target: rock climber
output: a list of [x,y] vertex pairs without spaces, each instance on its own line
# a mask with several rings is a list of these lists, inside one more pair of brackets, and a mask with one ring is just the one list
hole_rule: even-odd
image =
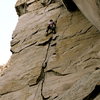
[[[56,23],[51,19],[48,24],[46,32],[47,32],[46,36],[47,35],[51,33],[56,34]],[[49,31],[50,31],[50,32],[49,33]]]

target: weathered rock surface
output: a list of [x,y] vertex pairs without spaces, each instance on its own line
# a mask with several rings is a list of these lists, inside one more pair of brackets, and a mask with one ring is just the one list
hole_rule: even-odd
[[100,31],[100,0],[73,0],[79,8],[88,19],[89,20],[91,21],[93,25],[95,25]]
[[[79,10],[73,11],[75,12],[70,12],[65,8],[60,0],[56,0],[45,6],[42,5],[40,0],[18,0],[16,7],[17,12],[20,17],[17,25],[12,37],[11,46],[12,55],[10,60],[8,64],[7,63],[8,68],[4,72],[0,78],[0,100],[99,100],[100,96],[100,33],[83,15]],[[47,24],[50,19],[55,20],[57,25],[57,34],[50,34],[46,37],[46,30]]]

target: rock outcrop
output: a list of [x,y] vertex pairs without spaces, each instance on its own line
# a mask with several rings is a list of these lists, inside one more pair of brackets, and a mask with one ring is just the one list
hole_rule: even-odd
[[[11,47],[12,56],[7,66],[8,68],[4,71],[2,76],[0,78],[0,100],[99,100],[100,98],[100,33],[83,15],[75,6],[75,10],[71,11],[67,10],[63,4],[61,0],[52,1],[48,4],[48,0],[45,0],[45,5],[41,4],[41,0],[19,0],[16,4],[16,10],[19,16],[19,20],[15,30],[12,36]],[[52,19],[56,22],[57,28],[57,34],[50,34],[46,37],[46,30],[47,24],[50,19]]]
[[88,19],[88,20],[92,22],[92,24],[96,26],[98,29],[99,31],[100,29],[100,0],[83,0],[85,1],[81,0],[73,0],[75,3],[83,13]]

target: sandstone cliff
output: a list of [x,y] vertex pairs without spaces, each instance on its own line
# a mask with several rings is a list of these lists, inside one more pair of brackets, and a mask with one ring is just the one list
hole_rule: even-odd
[[[20,17],[18,23],[14,32],[12,36],[11,47],[12,56],[7,66],[8,68],[5,70],[0,78],[0,100],[100,100],[100,44],[100,33],[83,15],[76,7],[72,9],[67,10],[67,8],[63,4],[61,0],[52,1],[48,4],[48,0],[45,0],[45,6],[42,5],[40,0],[19,0],[16,4],[16,9],[17,13]],[[46,37],[46,30],[47,24],[50,19],[55,20],[57,25],[57,34],[50,34]]]

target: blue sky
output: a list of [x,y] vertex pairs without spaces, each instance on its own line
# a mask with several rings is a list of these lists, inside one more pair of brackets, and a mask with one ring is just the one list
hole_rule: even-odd
[[5,64],[6,64],[11,55],[10,49],[10,45],[11,37],[17,23],[18,19],[18,17],[14,7],[15,7],[15,2],[16,4],[17,0],[3,0],[1,1],[0,2],[0,65]]

